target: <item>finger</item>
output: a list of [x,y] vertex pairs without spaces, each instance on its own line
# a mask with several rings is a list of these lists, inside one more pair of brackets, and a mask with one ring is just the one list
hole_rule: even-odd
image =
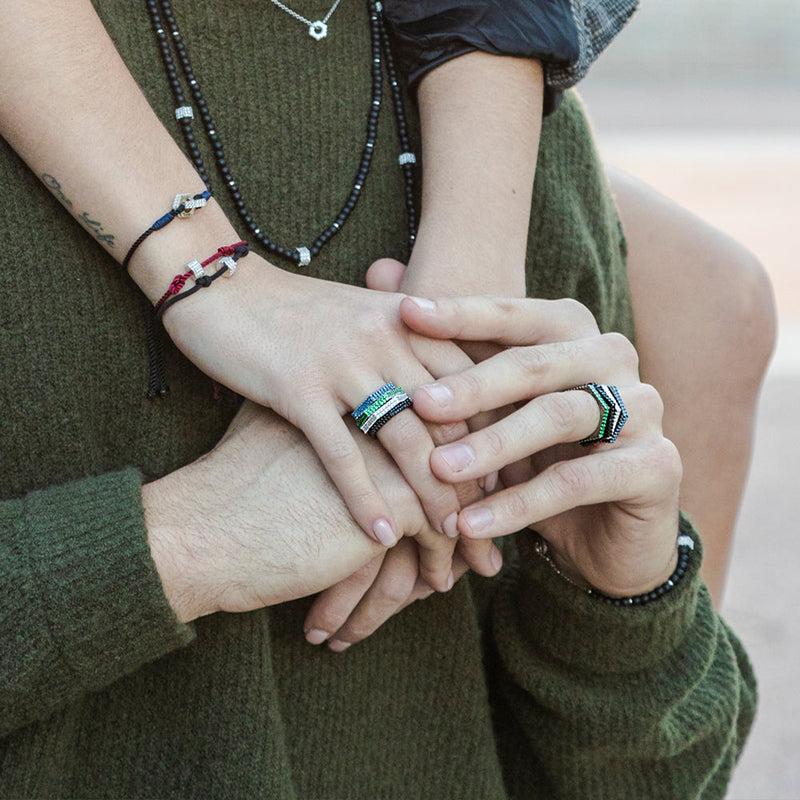
[[414,392],[414,408],[423,418],[442,422],[468,418],[479,412],[503,406],[538,395],[559,391],[592,381],[620,384],[631,383],[638,381],[638,357],[632,344],[621,334],[609,333],[579,340],[510,348],[464,372],[445,377],[433,384],[421,386]]
[[[458,539],[457,552],[472,570],[485,577],[490,577],[497,574],[502,567],[503,562],[502,555],[491,539],[468,539],[463,537]],[[454,566],[454,575],[456,571]]]
[[[429,338],[412,334],[409,338],[410,346],[420,362],[435,379],[462,372],[474,366],[476,362],[467,355],[462,348],[453,343],[433,340]],[[491,411],[477,414],[466,422],[469,430],[478,430],[488,426],[500,418],[501,411]],[[462,437],[455,435],[456,430],[443,424],[438,431],[429,425],[434,441],[438,445]]]
[[[457,539],[439,534],[426,525],[423,529],[408,539],[417,543],[418,549],[419,576],[431,587],[437,591],[445,592],[451,589],[455,579],[452,562]],[[452,521],[453,529],[457,529],[457,511]]]
[[384,559],[388,553],[382,553],[354,573],[338,583],[322,592],[315,599],[304,621],[304,633],[308,642],[315,645],[320,644],[326,640],[343,625],[371,586],[380,570]]
[[[454,546],[453,537],[457,536],[457,513],[461,506],[458,497],[463,495],[466,502],[471,502],[479,497],[475,482],[461,483],[456,488],[436,479],[430,471],[430,455],[433,443],[423,424],[409,411],[411,421],[422,428],[422,436],[417,439],[423,449],[415,456],[413,436],[400,434],[397,441],[372,452],[369,462],[373,478],[378,481],[384,496],[396,512],[395,517],[402,535],[413,537],[420,549],[420,573],[429,585],[439,591],[447,591],[452,584],[452,555]],[[435,530],[429,520],[430,512],[424,508],[419,485],[427,481],[447,490],[445,501],[450,502],[449,494],[456,500],[442,526],[448,537]],[[363,437],[358,442],[359,449],[367,453],[371,442]],[[465,486],[472,486],[471,492],[464,492]]]
[[427,336],[468,341],[490,341],[513,346],[562,341],[596,335],[599,331],[594,317],[586,307],[576,301],[568,299],[556,300],[473,297],[430,300],[407,297],[400,302],[400,317],[411,329]]
[[560,443],[573,443],[590,436],[600,426],[601,414],[598,402],[588,393],[581,390],[551,393],[535,398],[521,408],[488,428],[473,433],[458,442],[437,447],[431,455],[431,468],[438,477],[447,482],[459,482],[485,475]]
[[459,530],[464,536],[479,538],[503,536],[576,508],[603,503],[626,503],[633,507],[657,502],[676,492],[680,478],[680,459],[673,444],[663,438],[648,445],[641,443],[634,446],[597,450],[589,455],[553,464],[532,480],[501,492],[463,510],[459,518]]
[[329,642],[329,647],[336,652],[341,652],[354,643],[362,640],[374,632],[378,627],[407,603],[415,587],[418,573],[417,552],[413,542],[405,540],[396,548],[386,555],[379,572],[358,604],[341,627],[337,629]]
[[332,480],[339,490],[353,518],[370,537],[387,547],[395,546],[400,535],[388,505],[370,476],[362,454],[350,431],[334,408],[319,404],[315,407],[315,413],[298,419],[298,423],[316,452]]
[[377,260],[371,264],[366,273],[366,287],[372,290],[390,292],[399,292],[405,272],[406,266],[397,260],[389,258],[383,258]]
[[[455,522],[460,505],[454,488],[438,479],[430,470],[430,457],[435,445],[431,435],[423,421],[410,409],[406,409],[392,418],[378,430],[377,438],[395,461],[406,479],[418,496],[432,527],[437,531],[452,536],[456,535]],[[464,435],[469,431],[464,424],[459,432]]]

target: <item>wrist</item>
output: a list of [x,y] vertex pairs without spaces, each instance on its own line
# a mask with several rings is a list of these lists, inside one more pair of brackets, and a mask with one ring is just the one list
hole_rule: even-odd
[[613,587],[600,590],[566,559],[559,555],[540,535],[534,544],[534,551],[565,581],[577,587],[588,595],[612,605],[623,606],[644,605],[658,599],[671,591],[683,578],[690,566],[694,549],[694,540],[689,534],[679,532],[667,562],[662,571],[651,571],[651,576],[646,580],[627,584],[624,590]]
[[214,610],[199,598],[196,578],[192,577],[191,565],[198,563],[192,552],[191,534],[180,522],[181,514],[176,512],[174,487],[176,472],[164,478],[142,486],[142,498],[151,556],[158,572],[166,598],[180,622],[187,623]]
[[[239,241],[240,237],[215,200],[211,197],[205,207],[197,210],[188,218],[179,218],[148,236],[136,250],[130,260],[128,271],[131,277],[151,302],[155,302],[164,292],[176,274],[184,272],[188,262],[194,259],[201,260],[216,251],[219,247]],[[166,201],[163,209],[155,211],[151,224],[168,210]]]
[[510,297],[524,297],[526,293],[525,260],[527,225],[523,230],[519,243],[509,234],[502,247],[494,245],[491,238],[483,228],[477,234],[475,227],[461,224],[451,209],[450,213],[428,213],[424,210],[416,242],[400,290],[406,293],[430,297],[488,295]]

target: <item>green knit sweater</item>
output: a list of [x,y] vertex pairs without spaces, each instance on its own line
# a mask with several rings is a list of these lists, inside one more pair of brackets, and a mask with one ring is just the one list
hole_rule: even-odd
[[[119,268],[66,213],[10,149],[0,142],[2,246],[0,426],[0,737],[0,796],[7,798],[199,798],[465,800],[720,798],[752,720],[756,686],[740,643],[714,613],[695,566],[674,592],[644,608],[605,607],[563,581],[532,552],[529,533],[508,541],[509,565],[498,579],[462,579],[450,593],[416,603],[342,656],[306,644],[301,633],[309,599],[241,615],[218,614],[181,626],[165,599],[147,546],[139,486],[192,460],[214,446],[236,409],[236,397],[213,401],[210,382],[172,347],[165,355],[172,397],[156,404],[144,398],[146,356],[141,327],[146,302]],[[357,166],[369,98],[369,41],[364,3],[342,1],[323,45],[309,40],[302,25],[263,0],[174,2],[186,43],[253,215],[283,244],[307,242],[335,216]],[[593,308],[603,329],[632,333],[620,227],[577,99],[571,96],[543,128],[530,237],[528,288],[534,296],[574,296]],[[366,266],[379,255],[406,258],[402,185],[391,115],[384,111],[372,173],[352,218],[313,265],[316,275],[361,283]],[[143,3],[103,0],[97,6],[128,65],[171,130],[172,102]]]

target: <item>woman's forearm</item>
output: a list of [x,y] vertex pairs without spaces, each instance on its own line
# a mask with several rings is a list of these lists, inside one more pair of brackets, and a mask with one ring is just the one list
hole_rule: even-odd
[[[116,50],[89,0],[10,0],[0,5],[0,23],[5,45],[0,50],[0,132],[67,209],[120,263],[133,241],[170,207],[175,194],[203,192],[203,182],[156,116]],[[131,265],[131,274],[151,300],[160,295],[180,264],[239,238],[214,200],[193,218],[179,221],[143,243]]]
[[435,69],[424,78],[418,92],[422,128],[424,167],[422,214],[419,233],[403,288],[413,292],[418,287],[428,293],[525,295],[524,265],[532,194],[542,116],[543,78],[539,61],[496,56],[476,51],[455,59]]

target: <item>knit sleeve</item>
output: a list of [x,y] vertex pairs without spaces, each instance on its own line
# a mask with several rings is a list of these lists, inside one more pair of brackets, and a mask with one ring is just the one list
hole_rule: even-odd
[[[742,645],[712,609],[708,593],[698,576],[699,540],[691,569],[673,591],[656,602],[637,607],[614,607],[565,582],[533,549],[532,537],[523,534],[517,544],[520,561],[496,594],[491,611],[488,659],[499,751],[512,797],[585,798],[623,800],[674,800],[722,798],[753,718],[756,698],[755,679]],[[696,537],[685,520],[681,531]]]
[[178,622],[166,599],[147,544],[138,473],[128,470],[28,494],[25,498],[0,502],[0,735],[43,717],[87,692],[99,689],[141,666],[192,640],[193,629]]
[[429,0],[414,3],[403,0],[384,0],[384,12],[395,41],[399,59],[413,87],[432,69],[460,55],[478,50],[493,54],[539,59],[545,67],[546,110],[557,105],[556,95],[573,86],[587,73],[590,66],[626,23],[637,7],[639,0],[468,0]]

